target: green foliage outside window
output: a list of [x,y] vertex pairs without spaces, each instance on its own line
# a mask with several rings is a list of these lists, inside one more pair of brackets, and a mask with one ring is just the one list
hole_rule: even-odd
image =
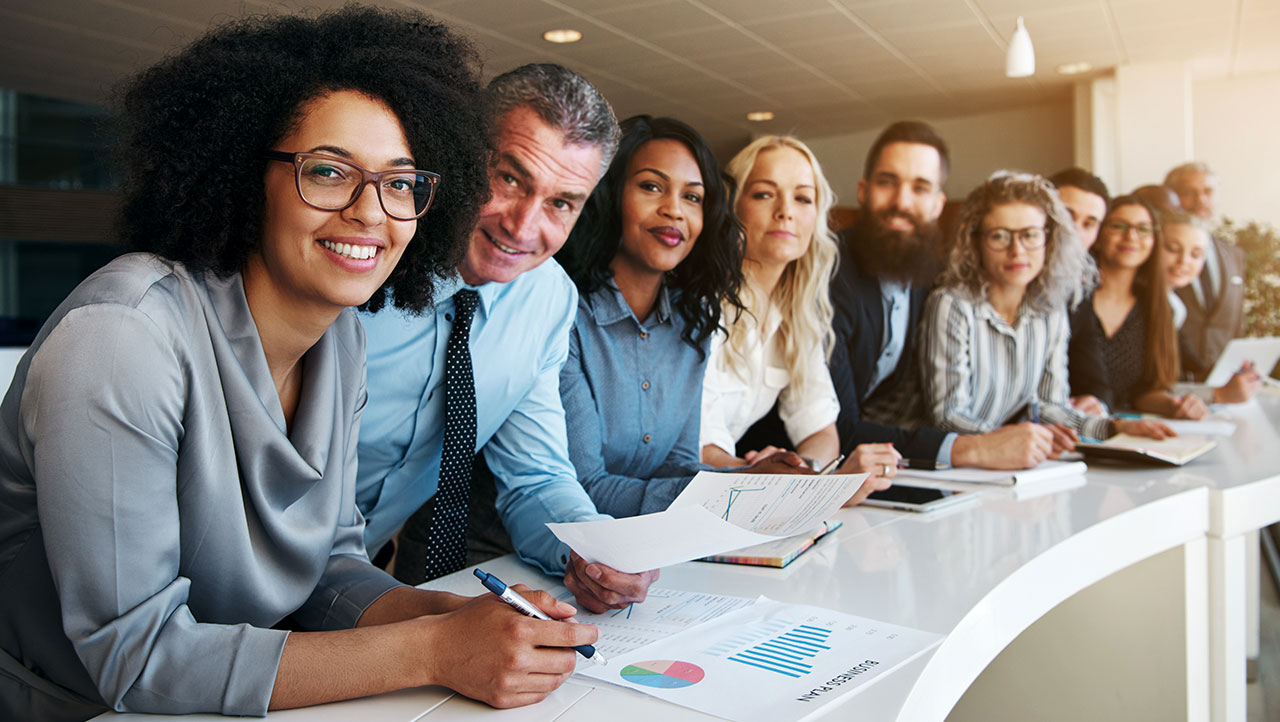
[[1263,336],[1280,336],[1280,231],[1267,224],[1254,221],[1239,225],[1229,219],[1225,219],[1215,233],[1219,238],[1233,243],[1244,250],[1245,260],[1244,335],[1252,337]]

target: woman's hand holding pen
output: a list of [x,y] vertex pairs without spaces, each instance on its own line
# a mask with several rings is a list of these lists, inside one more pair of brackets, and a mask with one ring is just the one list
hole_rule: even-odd
[[1052,435],[1052,451],[1048,458],[1056,458],[1063,453],[1073,451],[1077,442],[1079,442],[1079,437],[1075,430],[1062,424],[1042,424]]
[[1189,393],[1180,398],[1175,398],[1176,406],[1171,418],[1197,420],[1202,419],[1208,415],[1209,411],[1207,406],[1204,401],[1194,394]]
[[1262,382],[1262,377],[1258,372],[1252,361],[1245,361],[1240,370],[1235,373],[1227,383],[1220,387],[1213,389],[1214,403],[1243,403],[1248,401],[1254,396]]
[[876,443],[858,445],[841,466],[837,474],[869,473],[868,477],[850,499],[844,503],[845,507],[857,505],[873,492],[886,489],[891,486],[893,477],[897,475],[898,466],[902,459],[901,454],[889,443]]
[[427,670],[427,678],[418,684],[439,684],[499,709],[537,703],[562,684],[573,673],[578,655],[573,646],[595,643],[600,635],[594,626],[571,623],[575,608],[541,591],[533,591],[521,584],[513,588],[555,621],[544,621],[522,615],[490,593],[472,599],[457,610],[444,614],[420,617],[411,623],[421,625],[425,638],[415,638],[410,645],[411,663]]

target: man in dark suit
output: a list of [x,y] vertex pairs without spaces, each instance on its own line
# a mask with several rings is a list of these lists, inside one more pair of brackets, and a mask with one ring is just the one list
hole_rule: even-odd
[[[1214,237],[1200,278],[1176,292],[1187,308],[1187,317],[1180,331],[1181,364],[1183,373],[1197,381],[1203,381],[1230,340],[1240,335],[1243,327],[1244,269],[1243,250]],[[1213,221],[1217,177],[1205,163],[1193,162],[1181,165],[1171,170],[1165,178],[1164,185],[1178,195],[1182,208],[1208,222]]]
[[958,435],[931,428],[903,428],[913,421],[912,405],[918,401],[915,338],[920,314],[943,255],[937,222],[946,201],[943,185],[949,170],[949,152],[944,141],[929,124],[903,120],[890,126],[873,143],[856,189],[861,212],[855,225],[842,235],[841,262],[831,286],[836,344],[829,365],[841,407],[837,426],[843,449],[867,442],[892,442],[906,458],[932,460],[954,465],[1017,469],[1032,466],[1047,458],[1053,451],[1052,433],[1044,427],[1028,423],[1006,426],[986,434]]

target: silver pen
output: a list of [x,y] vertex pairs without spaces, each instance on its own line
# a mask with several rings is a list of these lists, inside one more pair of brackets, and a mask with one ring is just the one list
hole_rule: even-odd
[[847,455],[841,454],[828,463],[816,473],[819,475],[828,475],[834,472],[845,459]]

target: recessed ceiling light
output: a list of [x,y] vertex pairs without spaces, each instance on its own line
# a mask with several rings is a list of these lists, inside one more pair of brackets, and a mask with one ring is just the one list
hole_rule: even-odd
[[543,37],[548,42],[560,44],[578,42],[582,37],[582,33],[576,30],[570,29],[554,29],[544,32]]
[[747,113],[746,117],[749,121],[760,122],[768,121],[774,119],[775,115],[772,111],[755,111]]
[[1088,62],[1079,62],[1065,63],[1057,66],[1056,70],[1059,74],[1066,75],[1073,75],[1088,72],[1093,66]]

